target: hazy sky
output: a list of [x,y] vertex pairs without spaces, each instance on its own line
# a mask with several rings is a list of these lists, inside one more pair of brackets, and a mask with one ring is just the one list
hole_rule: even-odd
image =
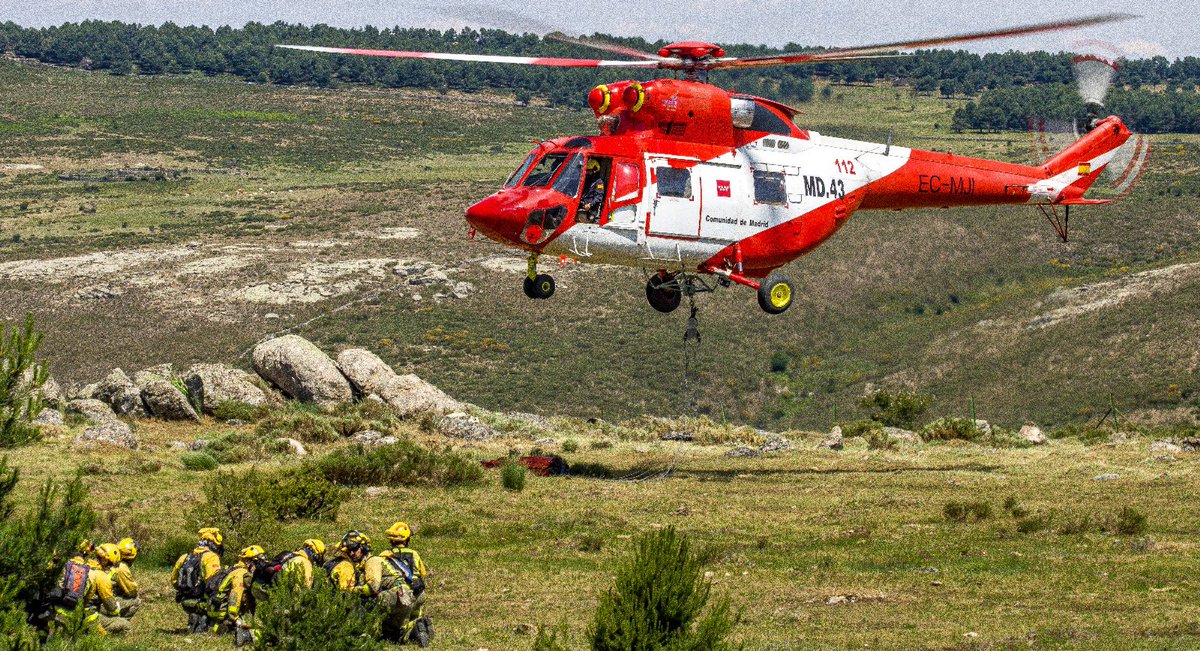
[[1018,49],[1085,50],[1098,48],[1080,41],[1094,40],[1110,44],[1134,57],[1164,54],[1170,57],[1200,55],[1200,0],[1173,0],[1165,2],[1101,0],[1068,2],[1064,0],[844,0],[813,2],[773,0],[688,0],[681,2],[630,0],[620,3],[561,0],[430,3],[426,0],[207,0],[0,0],[0,18],[31,27],[88,19],[109,19],[156,24],[170,20],[179,24],[240,25],[248,21],[320,23],[342,26],[415,26],[444,28],[471,25],[541,33],[557,29],[575,34],[596,32],[670,39],[700,39],[723,43],[749,42],[780,46],[790,41],[810,45],[849,46],[944,34],[952,34],[1110,12],[1140,13],[1141,20],[1038,37],[992,41],[969,48],[978,51]]

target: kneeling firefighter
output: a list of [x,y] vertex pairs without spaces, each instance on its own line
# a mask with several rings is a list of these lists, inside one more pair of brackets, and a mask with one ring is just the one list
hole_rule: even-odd
[[197,546],[190,552],[181,556],[177,561],[171,573],[171,584],[176,592],[176,601],[188,615],[188,631],[193,632],[202,632],[208,630],[208,604],[206,599],[207,585],[208,581],[221,570],[220,556],[223,551],[223,537],[217,528],[207,527],[199,530]]
[[265,549],[258,545],[252,545],[241,550],[237,564],[233,567],[222,571],[208,581],[209,604],[208,617],[213,624],[213,631],[217,633],[233,633],[235,646],[243,646],[250,643],[253,638],[250,620],[254,612],[256,593],[252,588],[253,578],[261,567],[270,562]]
[[286,579],[298,581],[308,588],[312,588],[313,580],[313,566],[323,564],[326,548],[323,542],[317,539],[306,539],[297,551],[285,554],[278,559],[282,566],[282,570]]
[[55,609],[52,621],[56,624],[64,624],[69,614],[82,604],[86,614],[86,623],[95,625],[102,634],[127,632],[130,620],[122,616],[121,607],[113,592],[113,586],[108,573],[113,566],[120,561],[120,552],[114,544],[104,544],[94,548],[93,558],[87,560],[81,553],[68,561],[59,584],[51,593],[48,599]]
[[395,641],[413,641],[423,648],[431,644],[433,632],[430,620],[422,615],[425,601],[425,567],[416,551],[407,547],[411,537],[411,530],[405,522],[396,522],[385,534],[391,544],[391,549],[368,559],[364,564],[362,593],[367,596],[374,597],[384,612],[383,633],[385,638]]
[[349,531],[343,537],[335,552],[336,556],[323,566],[331,581],[338,590],[344,592],[359,592],[360,582],[360,570],[365,558],[370,558],[371,550],[369,537],[358,531]]
[[121,608],[122,617],[132,618],[137,612],[142,604],[138,591],[138,586],[132,574],[131,566],[136,559],[139,549],[137,543],[131,538],[125,538],[115,544],[120,554],[120,560],[108,573],[113,586],[115,596]]

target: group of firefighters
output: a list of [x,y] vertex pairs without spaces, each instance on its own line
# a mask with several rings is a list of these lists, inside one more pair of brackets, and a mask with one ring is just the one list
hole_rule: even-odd
[[[218,528],[200,528],[195,548],[179,557],[169,577],[177,602],[188,615],[188,632],[233,633],[235,646],[243,646],[255,640],[254,613],[257,604],[270,597],[267,589],[286,579],[310,589],[323,573],[338,591],[355,594],[382,612],[384,639],[427,647],[434,637],[431,622],[423,614],[426,568],[418,553],[409,546],[413,532],[405,522],[396,522],[384,533],[390,548],[373,554],[370,537],[360,531],[349,531],[330,549],[320,539],[306,539],[297,550],[271,557],[260,544],[242,549],[234,566],[222,567],[223,537]],[[54,598],[61,619],[82,603],[88,620],[106,633],[123,633],[142,604],[130,568],[138,553],[138,545],[130,538],[115,544],[92,545],[86,541],[67,565]]]

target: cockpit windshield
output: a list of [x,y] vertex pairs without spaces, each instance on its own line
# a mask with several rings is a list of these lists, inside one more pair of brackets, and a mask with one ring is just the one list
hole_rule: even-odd
[[583,174],[584,164],[583,156],[578,153],[574,153],[565,164],[563,170],[555,181],[553,187],[556,191],[573,198],[578,197]]
[[533,163],[540,149],[530,153],[520,166],[509,178],[503,187],[514,187],[518,185],[525,174]]
[[549,185],[558,171],[570,155],[564,152],[555,152],[547,155],[536,164],[524,182],[524,186],[534,187],[545,186]]

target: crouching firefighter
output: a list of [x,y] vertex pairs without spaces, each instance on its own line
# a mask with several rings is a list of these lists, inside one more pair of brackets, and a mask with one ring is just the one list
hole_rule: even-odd
[[430,620],[422,615],[425,601],[425,567],[416,551],[407,547],[412,535],[409,526],[403,522],[397,522],[385,533],[392,548],[367,560],[363,567],[363,585],[360,589],[365,596],[374,597],[384,613],[383,632],[385,639],[402,642],[413,641],[423,648],[431,644],[433,632]]
[[335,552],[335,557],[325,563],[324,568],[334,586],[341,592],[361,592],[360,570],[365,558],[369,558],[371,553],[370,538],[359,531],[349,531],[343,537]]
[[297,582],[310,589],[313,584],[313,571],[314,565],[322,565],[324,561],[326,548],[324,543],[317,539],[306,539],[297,551],[285,554],[277,559],[282,566],[282,570],[286,578]]
[[137,612],[142,604],[138,591],[138,586],[132,574],[131,566],[136,559],[139,549],[137,544],[132,538],[126,538],[115,544],[120,554],[120,561],[112,567],[109,576],[112,583],[116,599],[121,609],[122,616],[126,618],[132,618]]
[[122,616],[121,607],[114,595],[112,583],[108,575],[109,570],[120,561],[120,553],[115,545],[105,544],[94,548],[94,559],[85,559],[82,553],[68,560],[59,584],[49,595],[48,600],[54,607],[52,634],[54,626],[66,625],[71,612],[82,606],[85,611],[85,623],[96,628],[103,634],[125,633],[129,627],[129,620]]
[[223,570],[208,581],[209,604],[208,617],[215,633],[233,633],[235,646],[243,646],[253,641],[252,621],[256,600],[262,598],[262,594],[253,589],[254,581],[261,569],[271,563],[264,548],[258,545],[252,545],[241,550],[237,564],[233,567]]
[[199,540],[196,547],[190,552],[181,556],[176,562],[171,575],[171,583],[176,592],[176,601],[188,615],[188,631],[197,633],[208,630],[208,604],[206,599],[207,585],[208,581],[221,570],[220,556],[223,551],[223,537],[217,528],[201,528],[198,533]]

